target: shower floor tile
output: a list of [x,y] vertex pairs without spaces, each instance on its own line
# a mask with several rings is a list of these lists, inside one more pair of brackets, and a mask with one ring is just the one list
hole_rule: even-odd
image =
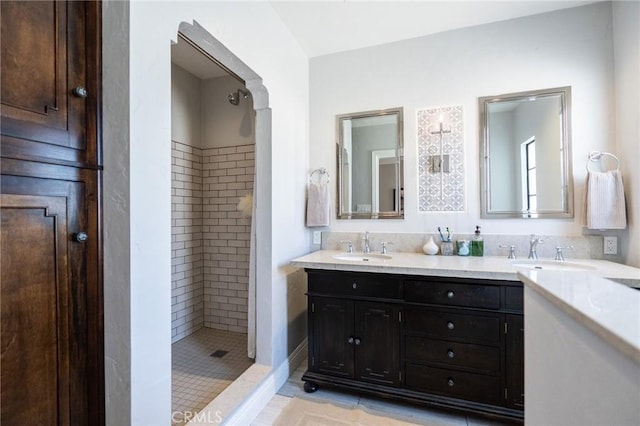
[[[204,327],[192,334],[172,344],[172,425],[184,425],[189,417],[201,410],[249,367],[253,364],[253,360],[247,357],[247,334],[212,329]],[[224,350],[228,352],[219,357]],[[212,356],[216,351],[218,356]]]

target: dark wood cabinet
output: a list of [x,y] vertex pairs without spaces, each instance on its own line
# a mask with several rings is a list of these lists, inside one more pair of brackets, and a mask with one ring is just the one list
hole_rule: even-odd
[[[399,364],[400,314],[398,305],[374,301],[398,296],[399,282],[365,274],[315,274],[310,283],[309,308],[309,330],[311,337],[309,364],[309,371],[341,378],[395,387],[400,382]],[[373,284],[370,289],[367,284],[370,280]]]
[[395,386],[400,382],[399,368],[400,342],[400,317],[398,305],[394,305],[386,303],[362,302],[355,302],[355,337],[354,341],[356,364],[356,373],[355,378],[360,381],[384,385]]
[[0,5],[1,44],[0,149],[1,285],[0,289],[1,317],[1,424],[54,424],[59,425],[104,424],[104,374],[100,194],[100,2],[46,1],[2,1]]
[[352,301],[340,299],[320,297],[310,298],[310,307],[313,335],[312,339],[314,343],[310,357],[310,369],[317,372],[347,378],[353,378],[355,374],[354,339],[354,309]]
[[381,303],[363,302],[323,297],[312,297],[311,308],[314,334],[313,339],[314,343],[310,361],[310,369],[316,372],[333,375],[340,377],[387,385],[397,385],[399,381],[399,316],[398,309]]
[[2,68],[0,85],[1,99],[2,141],[0,150],[2,157],[87,167],[93,167],[100,163],[96,135],[99,131],[100,75],[100,2],[68,1],[1,1],[0,5],[1,27],[0,59]]
[[506,317],[506,396],[508,405],[514,408],[520,409],[524,409],[524,318],[522,314],[508,314]]
[[314,391],[320,385],[331,385],[400,399],[456,409],[492,417],[519,421],[523,420],[524,398],[522,284],[515,282],[434,277],[417,277],[380,274],[309,270],[309,369],[303,376],[306,391]]

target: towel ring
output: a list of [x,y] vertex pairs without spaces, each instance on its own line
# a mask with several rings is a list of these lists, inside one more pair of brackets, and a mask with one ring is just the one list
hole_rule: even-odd
[[329,183],[330,179],[330,177],[328,172],[325,167],[317,169],[316,169],[311,172],[309,176],[309,183],[311,183],[313,178],[315,174],[318,174],[318,178],[319,182],[320,182],[323,176],[326,176],[326,183]]
[[590,170],[589,166],[592,162],[596,162],[601,160],[603,156],[608,156],[612,158],[616,161],[616,169],[614,170],[619,170],[620,162],[619,158],[613,154],[608,152],[592,151],[588,156],[589,158],[587,162],[586,167],[588,172],[593,171],[591,170]]

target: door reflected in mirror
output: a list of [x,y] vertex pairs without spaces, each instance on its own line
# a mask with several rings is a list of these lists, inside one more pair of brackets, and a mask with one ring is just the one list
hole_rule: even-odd
[[573,217],[573,201],[571,161],[570,114],[570,87],[555,88],[479,98],[480,122],[481,182],[482,218],[518,217],[523,218],[550,218]]
[[367,219],[404,218],[403,163],[402,153],[403,139],[403,108],[390,109],[337,115],[338,191],[338,219]]

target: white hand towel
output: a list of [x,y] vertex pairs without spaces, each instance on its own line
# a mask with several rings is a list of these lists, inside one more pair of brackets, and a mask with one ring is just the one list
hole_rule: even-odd
[[331,213],[331,203],[329,186],[326,182],[316,183],[311,182],[308,186],[307,208],[306,221],[307,227],[324,227],[330,225]]
[[614,170],[605,172],[597,172],[589,171],[587,178],[587,183],[585,209],[585,221],[588,229],[626,229],[626,223],[625,198],[622,176],[619,170]]

